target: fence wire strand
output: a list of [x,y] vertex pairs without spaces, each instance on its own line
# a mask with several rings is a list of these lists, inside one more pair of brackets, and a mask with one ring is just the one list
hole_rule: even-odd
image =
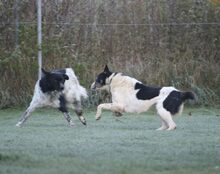
[[[220,25],[220,22],[198,22],[184,23],[186,22],[180,23],[88,23],[72,22],[74,23],[60,22],[42,22],[42,24],[47,25],[65,25],[74,26],[78,25],[83,26],[194,26],[211,25]],[[37,25],[37,20],[36,22],[30,21],[20,21],[19,24],[24,25]],[[7,25],[10,25],[12,26],[16,24],[12,23],[11,23]]]

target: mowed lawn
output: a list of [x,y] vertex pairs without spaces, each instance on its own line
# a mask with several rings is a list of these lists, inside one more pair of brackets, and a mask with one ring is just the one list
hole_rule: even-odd
[[64,174],[68,173],[77,174],[156,174],[160,173],[165,174],[205,174],[220,173],[220,109],[214,109],[198,108],[194,109],[184,109],[182,116],[174,117],[178,127],[176,131],[155,131],[160,125],[159,119],[153,110],[143,114],[124,114],[124,116],[119,118],[113,117],[110,112],[104,112],[100,121],[94,121],[95,111],[85,111],[85,116],[87,120],[87,126],[83,126],[71,110],[72,117],[76,125],[72,128],[67,126],[62,114],[52,109],[41,109],[34,113],[22,128],[14,127],[24,109],[12,109],[0,110],[0,174],[9,173],[24,173],[28,174],[39,173]]

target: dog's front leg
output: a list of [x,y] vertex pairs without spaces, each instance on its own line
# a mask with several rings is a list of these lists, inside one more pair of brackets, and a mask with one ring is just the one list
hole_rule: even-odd
[[59,106],[59,110],[64,114],[64,118],[66,119],[68,123],[71,127],[75,125],[74,124],[73,121],[72,121],[67,109],[66,102],[66,100],[64,96],[62,94],[59,98],[59,103],[60,101]]
[[69,114],[66,106],[64,102],[64,104],[61,102],[59,109],[63,114],[65,119],[66,119],[68,123],[72,128],[74,125],[74,123],[71,118]]
[[17,127],[21,127],[25,121],[29,118],[31,114],[35,109],[39,107],[37,102],[35,103],[36,102],[31,102],[31,104],[30,105],[22,115],[20,119],[16,125]]
[[16,125],[17,127],[21,127],[22,125],[27,119],[30,115],[30,109],[26,109],[26,111],[24,112],[19,120]]
[[97,108],[96,119],[97,120],[99,120],[101,118],[102,110],[102,109],[109,110],[113,112],[120,112],[120,113],[124,111],[123,106],[119,104],[115,103],[103,103],[105,104],[100,104]]

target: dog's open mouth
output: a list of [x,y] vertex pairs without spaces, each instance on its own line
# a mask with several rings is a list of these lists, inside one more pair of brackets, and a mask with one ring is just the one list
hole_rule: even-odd
[[94,82],[93,83],[90,88],[91,88],[91,90],[95,91],[101,89],[102,86],[98,83]]

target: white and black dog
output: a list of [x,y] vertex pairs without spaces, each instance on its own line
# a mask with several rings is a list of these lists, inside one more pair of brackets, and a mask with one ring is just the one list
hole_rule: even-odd
[[195,100],[195,95],[191,92],[183,92],[178,90],[173,87],[154,87],[146,86],[141,82],[131,77],[124,75],[121,73],[114,73],[110,71],[106,64],[104,71],[98,75],[95,82],[91,85],[91,89],[95,90],[100,89],[107,89],[111,93],[112,99],[112,103],[107,103],[101,104],[97,107],[96,120],[101,119],[102,109],[109,110],[116,113],[118,117],[124,112],[135,113],[139,113],[147,111],[152,105],[156,104],[157,113],[160,117],[162,122],[162,126],[156,130],[174,130],[176,127],[176,125],[172,118],[172,116],[182,112],[184,102],[188,99]]
[[56,108],[58,108],[64,115],[70,126],[74,125],[68,112],[67,108],[70,107],[74,109],[80,121],[85,125],[86,125],[86,121],[84,117],[83,116],[81,104],[81,98],[87,98],[87,93],[85,89],[80,85],[78,80],[72,68],[65,68],[67,69],[56,70],[49,72],[48,72],[43,69],[42,70],[42,75],[40,79],[36,82],[34,93],[32,100],[29,106],[25,112],[23,114],[19,121],[19,122],[15,125],[20,127],[28,118],[33,111],[37,108],[43,107],[46,106],[50,106]]

